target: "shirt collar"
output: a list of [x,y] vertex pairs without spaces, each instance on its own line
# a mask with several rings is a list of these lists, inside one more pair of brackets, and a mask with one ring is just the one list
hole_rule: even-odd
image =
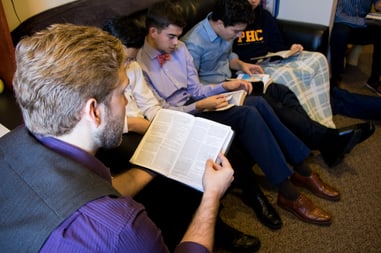
[[209,39],[212,42],[219,38],[219,36],[213,29],[209,21],[210,17],[212,13],[213,12],[210,12],[205,19],[201,23],[204,28],[205,29]]
[[146,37],[144,44],[144,49],[146,53],[147,53],[151,60],[155,59],[159,55],[163,53],[158,50],[154,48],[148,43],[147,39]]
[[81,164],[98,175],[106,180],[111,183],[111,175],[109,169],[101,162],[92,155],[85,151],[75,146],[60,140],[53,137],[38,135],[34,135],[39,142],[58,153]]

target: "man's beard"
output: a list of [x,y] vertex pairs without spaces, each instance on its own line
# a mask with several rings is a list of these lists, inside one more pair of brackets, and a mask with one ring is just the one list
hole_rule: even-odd
[[124,122],[123,120],[118,120],[117,118],[113,117],[110,116],[111,112],[110,111],[106,113],[106,121],[107,123],[100,129],[100,133],[97,135],[100,146],[101,147],[107,149],[114,148],[120,145],[122,141],[122,136],[123,132]]

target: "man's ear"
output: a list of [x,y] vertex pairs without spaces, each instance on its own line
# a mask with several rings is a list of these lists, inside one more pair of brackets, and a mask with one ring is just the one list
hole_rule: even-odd
[[154,35],[158,34],[158,29],[155,27],[150,27],[148,31],[148,33],[152,36],[156,36]]
[[87,101],[84,112],[85,116],[86,119],[91,122],[97,127],[101,124],[101,113],[100,105],[97,101],[96,99],[92,98]]

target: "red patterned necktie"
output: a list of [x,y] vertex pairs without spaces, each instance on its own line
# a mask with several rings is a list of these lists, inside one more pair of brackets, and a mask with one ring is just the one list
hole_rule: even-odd
[[170,60],[171,56],[171,55],[167,53],[165,53],[158,55],[157,58],[160,65],[160,66],[164,66],[163,65],[166,61]]

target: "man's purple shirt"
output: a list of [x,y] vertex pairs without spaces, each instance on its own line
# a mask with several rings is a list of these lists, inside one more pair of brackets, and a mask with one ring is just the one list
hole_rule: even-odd
[[[89,202],[80,208],[60,224],[49,236],[40,250],[40,252],[107,252],[148,252],[152,253],[169,252],[164,242],[160,231],[153,222],[149,219],[145,210],[144,206],[136,202],[128,196],[122,197],[105,196]],[[111,183],[110,170],[92,155],[81,149],[54,138],[37,136],[41,143],[68,158],[77,161],[106,180]],[[189,252],[202,253],[209,252],[206,248],[199,244],[191,242],[183,242],[176,247],[175,253]]]

